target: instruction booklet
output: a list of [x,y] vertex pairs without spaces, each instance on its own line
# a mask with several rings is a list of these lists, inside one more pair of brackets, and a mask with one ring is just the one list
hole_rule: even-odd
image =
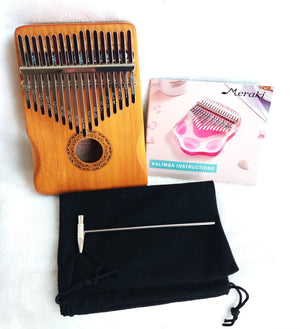
[[273,86],[267,86],[248,84],[162,79],[154,79],[150,81],[146,138],[146,147],[148,170],[148,174],[154,176],[165,176],[199,181],[210,180],[255,185],[259,164],[260,153],[265,136],[269,116],[273,90]]

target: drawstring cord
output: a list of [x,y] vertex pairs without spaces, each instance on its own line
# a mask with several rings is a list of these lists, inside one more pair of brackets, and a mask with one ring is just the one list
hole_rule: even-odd
[[[249,299],[249,295],[247,291],[241,287],[234,285],[236,284],[230,283],[229,290],[230,292],[230,289],[236,289],[237,292],[239,296],[239,301],[237,306],[231,308],[232,319],[225,319],[223,324],[221,325],[226,326],[233,326],[236,320],[237,320],[240,313],[240,309],[244,306]],[[242,292],[245,294],[245,298],[243,301],[243,296],[241,292]]]
[[55,299],[56,303],[62,305],[67,303],[67,296],[74,292],[78,292],[79,291],[83,288],[92,286],[98,283],[98,281],[116,273],[116,271],[114,270],[103,272],[101,271],[105,268],[101,265],[96,269],[94,277],[90,279],[86,278],[86,279],[80,281],[67,290],[57,295]]

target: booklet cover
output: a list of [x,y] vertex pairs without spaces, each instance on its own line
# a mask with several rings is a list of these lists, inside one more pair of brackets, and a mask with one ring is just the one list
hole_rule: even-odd
[[273,87],[257,85],[230,83],[161,79],[152,79],[150,83],[146,139],[146,147],[148,170],[148,174],[154,176],[164,176],[199,181],[210,180],[255,185],[259,164],[260,152],[265,135],[273,92]]

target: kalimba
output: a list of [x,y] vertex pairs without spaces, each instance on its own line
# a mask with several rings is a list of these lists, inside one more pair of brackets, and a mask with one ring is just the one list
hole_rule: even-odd
[[129,23],[110,23],[48,24],[22,26],[16,29],[15,36],[23,102],[27,131],[32,149],[35,190],[43,194],[59,194],[64,192],[146,185],[147,181],[143,119],[136,33],[135,27]]

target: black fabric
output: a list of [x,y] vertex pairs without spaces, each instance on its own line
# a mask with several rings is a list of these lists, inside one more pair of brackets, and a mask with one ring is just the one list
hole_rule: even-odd
[[[58,287],[59,293],[56,299],[62,315],[73,315],[107,311],[219,296],[228,293],[231,287],[227,277],[238,270],[220,222],[213,182],[181,184],[127,188],[71,193],[60,195],[60,229],[58,255]],[[77,241],[77,215],[84,215],[85,223],[85,230],[120,227],[215,221],[215,226],[202,226],[109,232],[86,234],[84,243],[83,254],[79,253]]]

